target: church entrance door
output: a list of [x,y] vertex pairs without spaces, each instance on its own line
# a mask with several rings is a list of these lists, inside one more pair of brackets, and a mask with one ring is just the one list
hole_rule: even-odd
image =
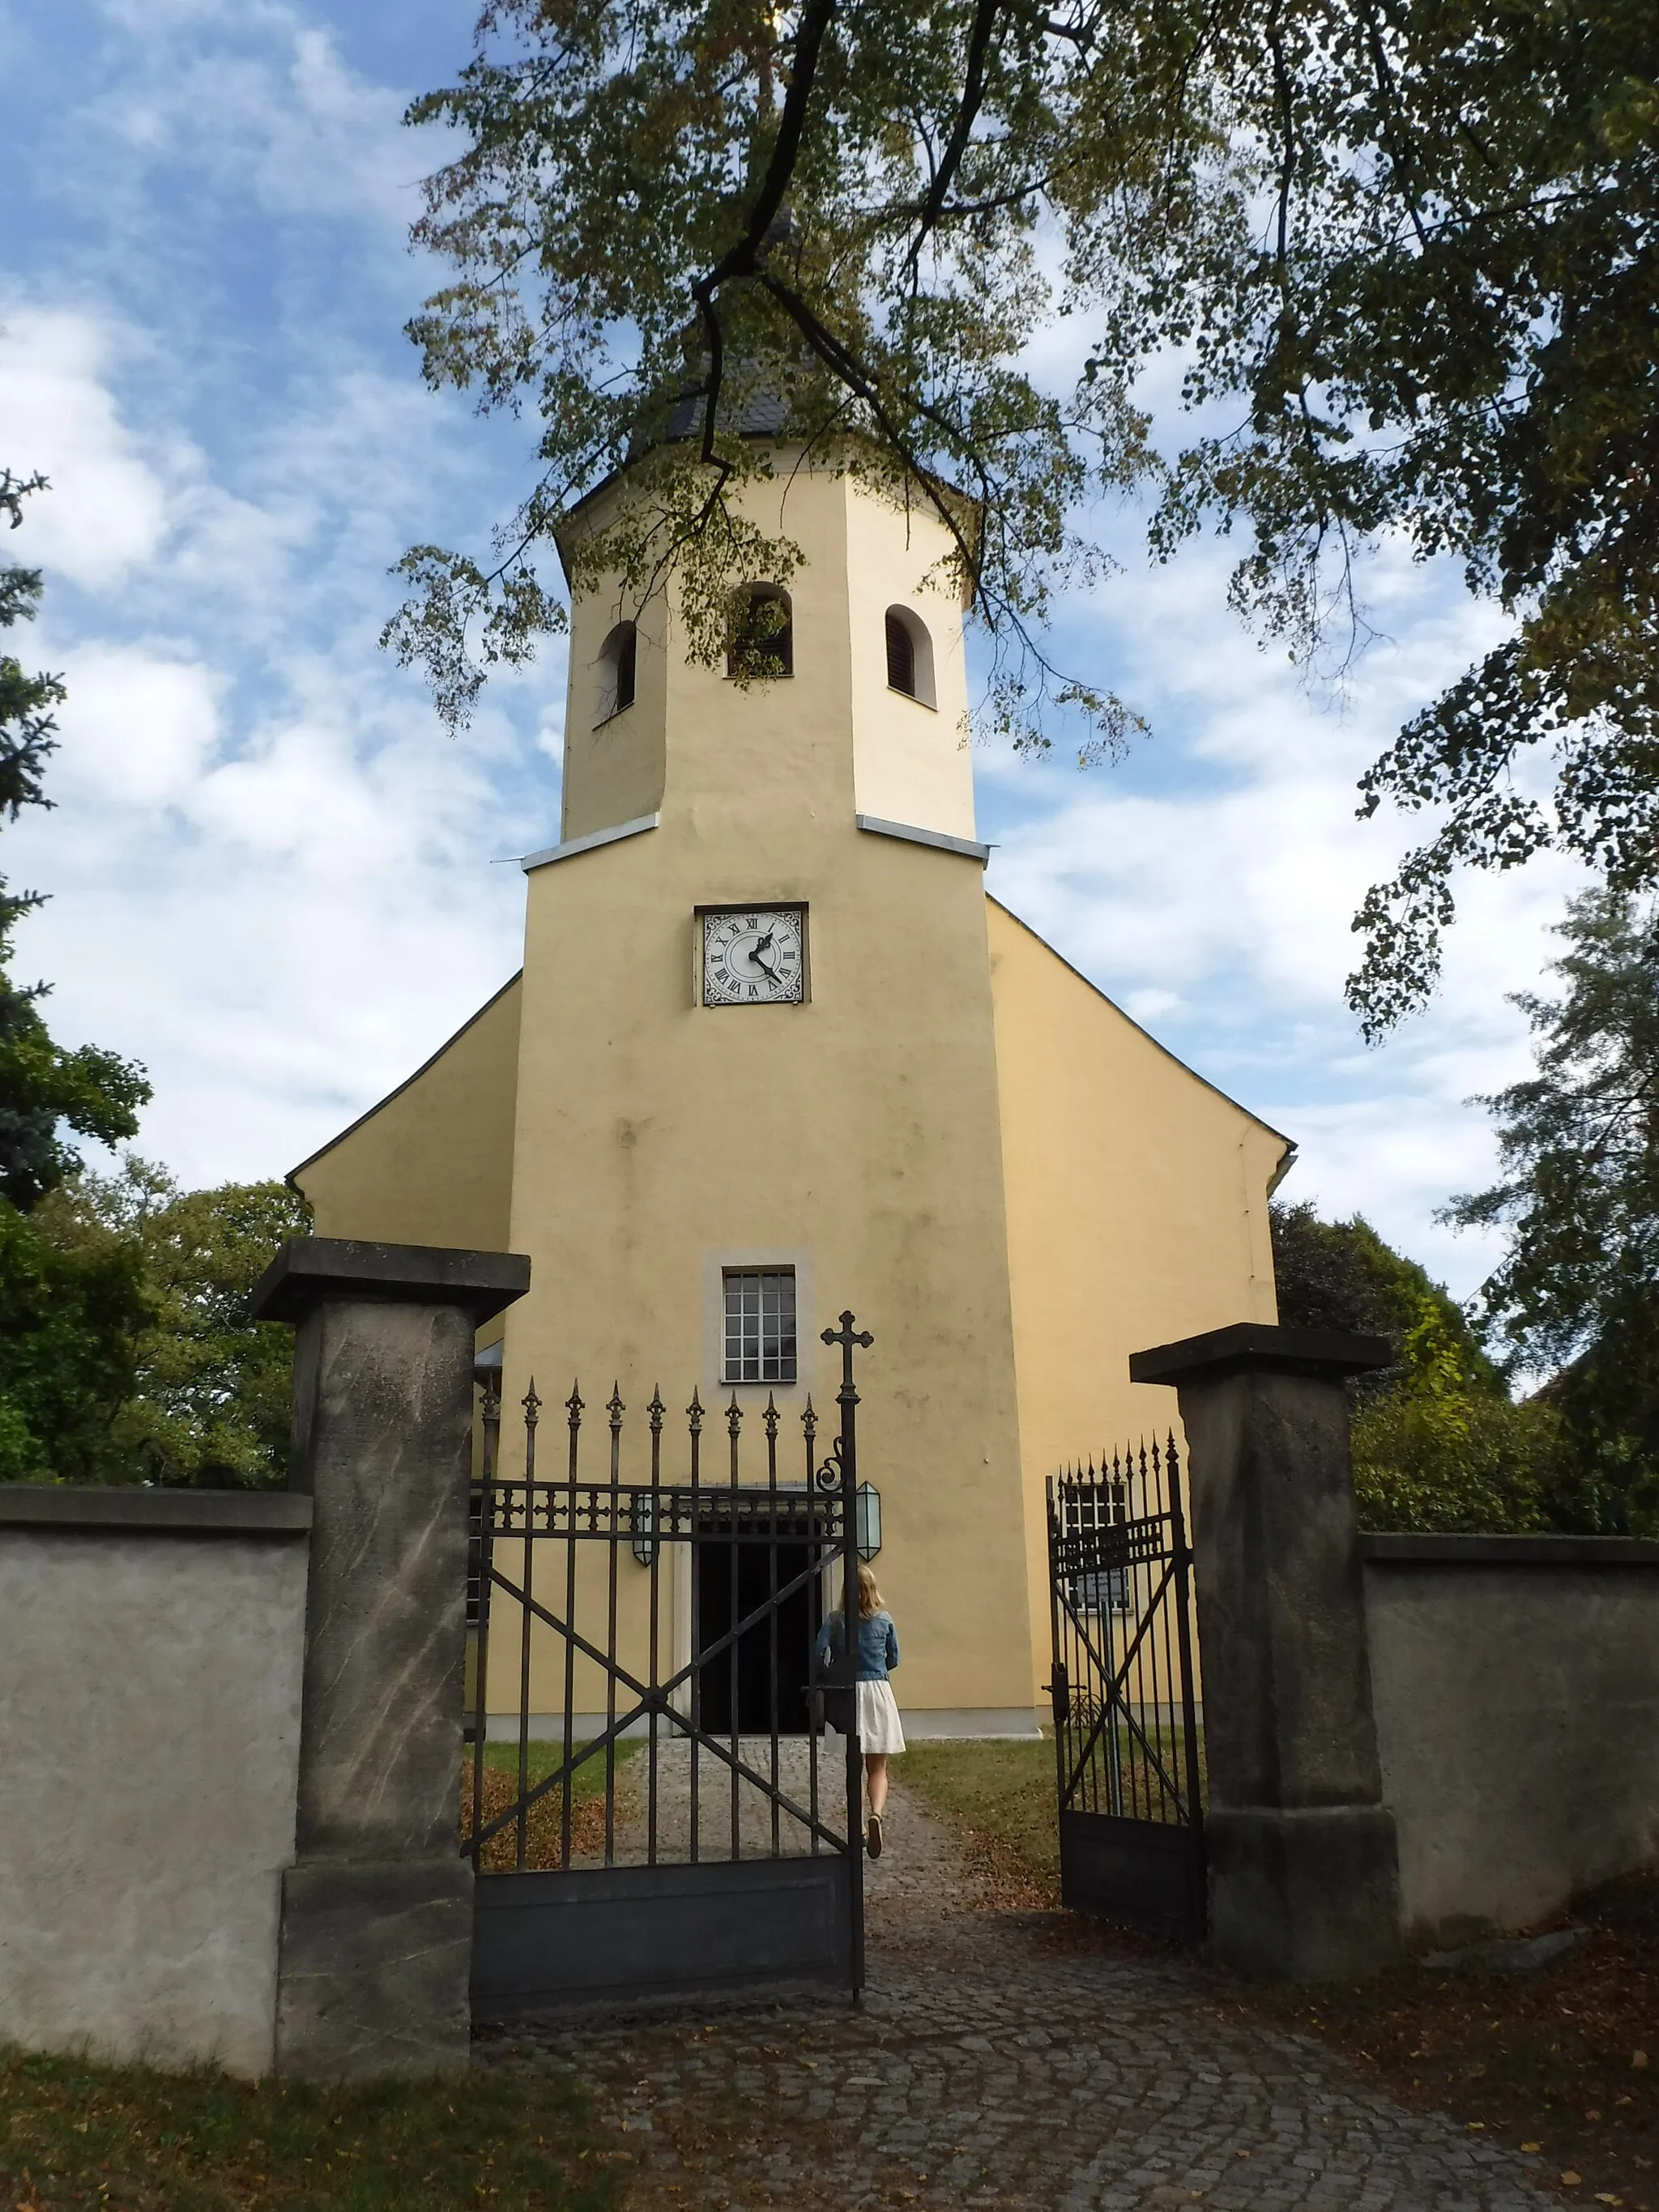
[[1191,1627],[1192,1571],[1174,1437],[1163,1447],[1145,1445],[1049,1478],[1047,1496],[1053,1666],[1050,1683],[1056,1749],[1062,1901],[1071,1909],[1194,1942],[1202,1938],[1206,1920],[1201,1725],[1194,1690]]
[[[739,1525],[730,1517],[705,1526],[693,1599],[693,1646],[698,1655],[702,1725],[715,1735],[804,1736],[809,1732],[813,1651],[822,1608],[817,1549],[811,1541],[744,1542]],[[787,1516],[805,1540],[809,1516],[800,1510],[804,1498]],[[778,1599],[773,1584],[791,1593]]]
[[[857,1607],[855,1348],[872,1341],[847,1313],[824,1339],[842,1350],[840,1421],[827,1453],[809,1400],[797,1445],[787,1445],[773,1402],[750,1425],[735,1400],[711,1419],[694,1394],[682,1431],[655,1395],[633,1431],[616,1391],[599,1428],[574,1389],[553,1437],[533,1385],[526,1397],[521,1468],[503,1471],[500,1385],[486,1382],[470,1591],[469,1752],[462,1782],[462,1850],[476,1868],[472,1996],[475,2019],[504,2020],[580,2002],[781,1981],[816,1980],[857,1990],[863,1976],[862,1772],[856,1740],[822,1733],[823,1681],[813,1675],[814,1640],[824,1606]],[[779,1460],[799,1451],[799,1475],[786,1480]]]

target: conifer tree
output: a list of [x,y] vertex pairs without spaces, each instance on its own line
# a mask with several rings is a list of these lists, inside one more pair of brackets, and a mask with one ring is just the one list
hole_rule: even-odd
[[1488,1189],[1457,1198],[1446,1217],[1459,1226],[1501,1229],[1508,1250],[1481,1292],[1487,1326],[1536,1368],[1557,1370],[1544,1395],[1563,1418],[1573,1450],[1588,1526],[1620,1528],[1659,1527],[1659,901],[1601,889],[1574,900],[1559,930],[1566,948],[1553,967],[1565,987],[1559,996],[1517,995],[1538,1040],[1534,1075],[1483,1101],[1496,1119],[1502,1175]]
[[[94,1045],[65,1049],[51,1037],[39,1006],[50,988],[41,982],[21,986],[11,979],[12,933],[19,919],[41,903],[40,893],[13,891],[0,875],[0,1197],[21,1212],[30,1208],[75,1167],[78,1157],[64,1130],[111,1145],[136,1133],[138,1109],[150,1097],[149,1085],[137,1066]],[[24,806],[51,807],[42,785],[46,762],[58,745],[52,709],[65,696],[58,677],[27,671],[15,655],[0,653],[0,819],[15,820]],[[43,586],[40,571],[15,564],[0,564],[0,630],[33,618]],[[14,530],[22,524],[25,499],[48,488],[44,476],[21,477],[0,468],[0,510]]]

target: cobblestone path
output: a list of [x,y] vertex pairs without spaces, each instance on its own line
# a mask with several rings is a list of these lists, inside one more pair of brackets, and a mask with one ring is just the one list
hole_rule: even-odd
[[[734,1820],[739,1848],[744,1855],[802,1856],[812,1850],[811,1827],[775,1804],[773,1799],[703,1748],[696,1760],[699,1855],[705,1863],[732,1857]],[[843,1832],[847,1794],[844,1741],[832,1734],[815,1744],[804,1736],[777,1740],[775,1779],[783,1796],[806,1814],[816,1806],[820,1821],[838,1833]],[[688,1856],[691,1825],[692,1745],[678,1735],[659,1742],[655,1767],[657,1850],[661,1858],[673,1860]],[[650,1762],[642,1750],[619,1769],[614,1858],[617,1863],[644,1863],[647,1858]],[[738,1757],[752,1771],[773,1777],[773,1739],[745,1736],[738,1740]]]
[[1526,2160],[1468,2135],[1450,2119],[1409,2112],[1355,2078],[1333,2053],[1226,2014],[1200,1966],[1053,1915],[989,1911],[940,1827],[910,1796],[894,1790],[884,1857],[869,1868],[869,1986],[860,2011],[834,1995],[565,2025],[481,2045],[481,2062],[569,2066],[588,2080],[628,2179],[629,2212],[676,2207],[696,2212],[854,2212],[854,2208],[977,2208],[977,2212],[1116,2212],[1200,2204],[1211,2211],[1534,2212],[1560,2201],[1528,2176]]

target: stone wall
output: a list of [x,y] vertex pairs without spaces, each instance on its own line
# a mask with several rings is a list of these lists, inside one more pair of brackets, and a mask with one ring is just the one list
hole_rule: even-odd
[[280,1879],[294,1852],[310,1498],[294,1495],[45,1488],[0,1486],[0,2035],[28,2047],[172,2065],[209,2061],[249,2076],[270,2070],[274,2050]]
[[1361,1539],[1373,1692],[1385,1801],[1397,1821],[1401,1918],[1408,1941],[1447,1942],[1534,1924],[1560,1910],[1573,1894],[1659,1856],[1659,1543],[1583,1538],[1370,1536]]

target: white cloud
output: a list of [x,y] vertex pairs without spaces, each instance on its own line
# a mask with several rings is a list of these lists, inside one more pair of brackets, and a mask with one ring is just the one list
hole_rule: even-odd
[[416,210],[413,185],[426,167],[418,137],[398,128],[406,94],[365,78],[342,58],[334,31],[288,5],[216,5],[216,0],[121,0],[104,12],[132,42],[132,61],[116,88],[88,101],[82,124],[149,164],[176,161],[211,177],[221,192],[248,195],[266,212],[279,216],[320,216],[405,228]]
[[[7,830],[5,872],[52,894],[19,930],[21,967],[54,979],[52,1022],[67,1042],[90,1037],[144,1061],[157,1087],[138,1142],[195,1182],[280,1172],[408,1073],[517,965],[522,880],[491,859],[545,842],[557,795],[539,727],[556,671],[530,672],[494,690],[475,731],[461,744],[444,734],[420,688],[375,649],[374,638],[413,503],[463,471],[446,447],[451,416],[360,366],[309,380],[287,410],[268,405],[216,465],[168,426],[169,377],[160,334],[116,344],[120,320],[98,306],[17,306],[18,344],[0,358],[0,404],[62,372],[53,492],[31,507],[18,550],[46,568],[46,597],[31,660],[63,668],[69,691],[50,787],[57,806]],[[135,478],[153,495],[147,535],[130,528],[123,561],[88,559],[98,516]],[[178,464],[166,495],[143,471],[127,408],[137,407],[144,444],[170,450]],[[139,395],[123,390],[122,366],[147,355]]]
[[53,495],[30,502],[27,554],[32,564],[53,566],[75,583],[95,591],[115,586],[135,566],[155,558],[168,524],[168,502],[164,477],[122,418],[108,381],[116,359],[144,343],[120,318],[105,313],[19,303],[0,313],[0,421],[5,424],[6,462],[16,473],[44,472],[51,479]]
[[52,772],[54,794],[63,802],[145,810],[173,804],[191,793],[212,751],[219,730],[219,698],[225,679],[197,662],[157,659],[139,648],[93,643],[76,649],[69,702],[60,714],[62,751]]
[[1222,605],[1226,549],[1200,544],[1168,570],[1127,570],[1091,603],[1087,674],[1115,684],[1149,712],[1156,734],[1121,768],[1081,775],[1057,759],[1032,769],[996,756],[977,756],[984,832],[998,839],[991,888],[1184,1059],[1299,1143],[1287,1197],[1315,1197],[1328,1212],[1359,1211],[1467,1294],[1491,1265],[1491,1241],[1454,1237],[1431,1217],[1454,1192],[1490,1181],[1495,1157],[1490,1119],[1468,1099],[1515,1080],[1530,1064],[1527,1026],[1504,994],[1536,985],[1565,898],[1583,881],[1576,868],[1550,859],[1510,876],[1470,875],[1457,884],[1461,919],[1447,939],[1445,975],[1432,1008],[1376,1050],[1366,1049],[1343,1002],[1344,978],[1360,954],[1349,922],[1364,894],[1425,831],[1422,817],[1355,818],[1355,780],[1407,716],[1488,645],[1498,624],[1446,572],[1414,568],[1393,547],[1375,563],[1396,641],[1377,645],[1359,664],[1341,712],[1321,708],[1281,659],[1261,653]]

